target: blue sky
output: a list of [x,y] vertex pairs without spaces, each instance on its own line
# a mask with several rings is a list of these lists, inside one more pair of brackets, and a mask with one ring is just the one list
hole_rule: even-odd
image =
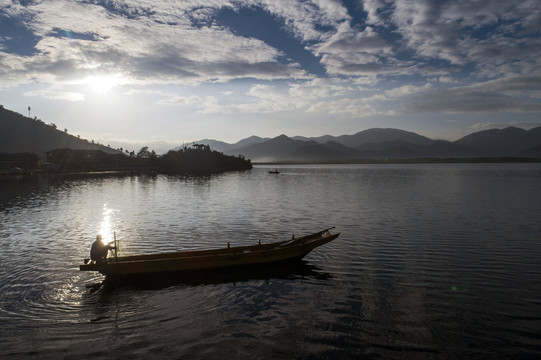
[[0,0],[0,105],[27,115],[30,105],[31,115],[82,137],[118,147],[137,149],[143,145],[160,150],[205,138],[234,142],[251,135],[274,137],[281,134],[311,136],[351,134],[374,127],[404,129],[434,138],[455,140],[474,131],[511,126],[527,128],[541,125],[541,4],[538,0],[520,1],[489,0],[417,1],[370,0],[362,1],[301,1],[285,0],[263,1],[146,1],[84,0],[10,1]]

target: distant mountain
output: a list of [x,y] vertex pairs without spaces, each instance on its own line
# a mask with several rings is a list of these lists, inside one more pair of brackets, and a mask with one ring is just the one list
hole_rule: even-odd
[[428,144],[423,146],[418,150],[421,156],[426,157],[431,157],[444,158],[455,157],[459,158],[468,157],[476,157],[482,155],[475,149],[471,149],[452,142],[441,140],[435,140]]
[[541,138],[541,127],[537,127],[529,130],[528,131],[529,134],[534,136],[538,138]]
[[342,135],[337,137],[326,135],[309,139],[322,143],[326,143],[330,141],[335,141],[345,146],[355,148],[361,145],[371,143],[377,143],[401,140],[402,141],[414,144],[422,145],[426,145],[432,142],[433,140],[415,133],[397,129],[373,128],[359,132],[353,135]]
[[[398,157],[402,158],[407,157],[436,157],[440,158],[457,157],[470,157],[479,155],[477,151],[463,147],[447,141],[439,140],[431,140],[428,144],[424,145],[415,144],[400,140],[395,141],[388,141],[377,143],[371,143],[360,145],[357,149],[367,158],[381,158],[390,157],[394,158]],[[393,149],[393,156],[389,156],[389,149]]]
[[377,143],[365,143],[353,149],[335,141],[331,141],[322,144],[312,140],[305,141],[292,139],[282,134],[281,136],[271,140],[245,148],[233,150],[255,161],[340,161],[358,159],[412,158],[419,157],[461,157],[474,156],[475,152],[449,142],[432,140],[426,145],[413,144],[402,140],[388,141]]
[[265,141],[270,140],[270,138],[263,138],[256,136],[251,136],[251,137],[243,139],[233,145],[233,148],[241,148],[253,145],[264,142]]
[[292,139],[284,135],[274,139],[263,142],[254,146],[235,149],[235,153],[241,154],[256,161],[340,161],[358,159],[376,159],[430,157],[464,157],[475,156],[478,152],[447,141],[435,140],[410,132],[396,129],[370,129],[351,135],[344,135],[336,137],[328,135],[309,138],[297,136]]
[[494,129],[477,132],[466,136],[454,142],[455,144],[475,150],[485,156],[517,156],[522,152],[534,147],[541,145],[541,127],[535,128],[530,130],[526,130],[514,127],[509,127],[504,129]]
[[290,154],[296,150],[304,146],[317,144],[316,142],[310,141],[294,140],[284,135],[277,136],[278,137],[259,143],[239,149],[230,150],[225,152],[227,154],[234,155],[241,154],[250,159],[258,159],[258,161],[290,160]]
[[[329,135],[313,137],[296,136],[292,138],[282,135],[273,139],[266,139],[255,136],[242,140],[235,144],[230,144],[208,139],[198,141],[197,143],[207,144],[216,150],[233,155],[241,154],[255,161],[283,161],[287,160],[298,161],[339,160],[361,158],[376,158],[387,157],[390,151],[375,152],[371,148],[364,154],[356,148],[364,144],[375,144],[383,142],[402,141],[406,143],[421,145],[427,145],[434,141],[426,137],[407,131],[395,129],[380,129],[376,128],[362,131],[352,135],[333,136]],[[394,149],[391,153],[396,154],[400,153],[406,156],[415,156],[417,152]]]
[[312,140],[322,144],[324,144],[332,141],[333,142],[342,143],[340,144],[345,145],[344,143],[340,141],[340,137],[341,138],[344,136],[346,136],[347,137],[351,135],[344,135],[339,137],[337,137],[329,135],[322,135],[324,136],[308,138],[307,140]]
[[324,144],[314,143],[312,140],[309,144],[298,148],[288,155],[290,160],[303,161],[316,161],[320,160],[329,161],[336,160],[336,161],[359,158],[359,152],[334,141],[330,141]]
[[409,143],[421,145],[426,145],[432,142],[433,140],[415,133],[397,129],[384,128],[373,128],[359,132],[353,135],[342,135],[337,137],[329,135],[325,135],[318,137],[310,137],[296,136],[292,139],[308,141],[312,140],[322,144],[332,141],[336,142],[348,147],[355,148],[361,145],[371,143],[377,143],[401,140]]
[[100,150],[110,154],[120,154],[120,151],[111,148],[103,145],[93,143],[69,134],[65,131],[57,130],[53,124],[49,125],[38,119],[32,119],[23,115],[6,109],[0,105],[0,153],[23,153],[27,152],[36,154],[44,158],[45,153],[54,149],[67,148],[82,150]]
[[[345,161],[359,159],[451,158],[458,158],[504,156],[540,157],[539,150],[536,146],[541,146],[541,127],[529,130],[525,130],[511,127],[503,130],[491,130],[474,133],[454,142],[435,140],[411,132],[395,129],[370,129],[359,132],[353,135],[311,137],[297,136],[290,138],[284,135],[279,136],[273,139],[263,139],[259,137],[251,137],[230,145],[224,152],[233,155],[241,154],[255,161],[263,162],[268,161]],[[208,141],[212,148],[213,139]]]
[[541,158],[541,145],[526,150],[519,153],[518,156],[520,157],[524,157]]
[[[194,142],[200,144],[208,145],[214,150],[221,152],[235,152],[232,150],[243,148],[269,140],[269,138],[263,138],[256,136],[250,136],[250,137],[243,139],[236,143],[232,144],[220,141],[209,139],[205,139]],[[172,150],[180,150],[184,146],[178,146]]]

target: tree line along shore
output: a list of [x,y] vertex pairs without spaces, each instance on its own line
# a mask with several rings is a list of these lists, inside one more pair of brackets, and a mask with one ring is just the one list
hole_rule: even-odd
[[143,147],[136,153],[130,155],[121,153],[111,154],[98,150],[56,149],[46,153],[46,161],[41,161],[37,155],[30,153],[8,154],[0,154],[1,174],[69,173],[94,172],[144,172],[178,174],[209,174],[230,171],[248,170],[252,168],[251,161],[241,156],[232,156],[211,150],[209,146],[196,144],[191,147],[185,147],[177,151],[171,150],[163,155],[158,155],[153,151],[149,151],[148,147]]

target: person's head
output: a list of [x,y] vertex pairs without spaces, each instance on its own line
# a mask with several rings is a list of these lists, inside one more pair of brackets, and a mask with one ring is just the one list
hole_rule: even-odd
[[102,236],[101,235],[97,235],[96,241],[102,241]]

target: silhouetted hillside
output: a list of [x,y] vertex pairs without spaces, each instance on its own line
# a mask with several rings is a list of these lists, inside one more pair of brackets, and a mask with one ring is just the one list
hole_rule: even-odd
[[442,158],[455,157],[467,157],[478,156],[479,154],[475,151],[447,141],[439,140],[431,140],[428,144],[424,145],[415,144],[400,140],[395,141],[387,141],[385,142],[364,144],[356,148],[367,158],[382,158],[389,157],[390,154],[396,154],[390,157],[398,157],[402,158],[407,157],[438,157]]
[[[209,139],[205,139],[194,142],[198,144],[209,145],[213,149],[220,152],[227,152],[234,155],[238,148],[239,149],[264,142],[271,139],[267,138],[263,138],[256,136],[250,136],[250,137],[243,139],[236,143],[232,144],[226,143],[226,142]],[[181,150],[184,146],[179,146],[172,149],[173,150]]]
[[317,145],[317,143],[312,141],[308,141],[294,140],[284,135],[278,136],[278,137],[253,145],[239,149],[227,151],[225,153],[234,155],[237,154],[241,154],[246,157],[252,159],[260,159],[257,161],[272,161],[289,159],[291,153],[303,146],[312,145]]
[[119,151],[100,144],[96,144],[69,134],[65,131],[58,130],[53,124],[49,125],[40,120],[27,117],[15,112],[6,109],[0,106],[0,153],[34,153],[44,158],[46,152],[56,149],[65,148],[84,150],[100,150],[106,153],[115,154],[119,154]]
[[[348,147],[336,141],[332,141],[322,144],[312,140],[304,141],[291,139],[284,135],[249,147],[234,150],[235,153],[240,153],[256,161],[349,161],[357,159],[417,158],[440,157],[444,158],[455,157],[468,157],[477,156],[478,152],[447,141],[433,140],[423,137],[412,136],[411,133],[386,129],[376,129],[377,139],[395,139],[391,141],[373,142],[365,142],[355,148]],[[412,139],[417,143],[412,143],[402,140],[397,140],[396,136],[401,137],[405,134],[407,139]],[[372,132],[368,131],[354,139],[360,141],[367,141],[365,135]],[[383,136],[383,132],[388,132],[388,136]],[[337,137],[343,139],[346,137]]]
[[[395,129],[375,129],[363,130],[353,135],[332,136],[328,135],[309,138],[301,136],[296,136],[292,138],[282,135],[272,139],[265,139],[255,136],[240,141],[225,147],[223,142],[207,139],[198,141],[198,143],[207,144],[214,148],[223,149],[224,153],[236,155],[241,154],[256,161],[329,161],[334,160],[339,161],[366,158],[373,159],[390,157],[425,156],[425,151],[419,152],[409,147],[416,145],[420,146],[433,144],[434,140],[425,137],[411,132]],[[399,146],[391,142],[400,142],[408,146]],[[386,143],[383,147],[377,144]],[[243,147],[242,144],[250,144]]]
[[523,157],[541,158],[541,145],[525,150],[518,154],[518,156]]
[[354,159],[359,158],[359,152],[354,149],[346,147],[343,145],[334,141],[330,141],[324,144],[315,143],[311,141],[306,145],[298,148],[286,156],[289,160],[296,161],[340,161],[348,159]]
[[[507,157],[538,157],[536,147],[541,145],[541,127],[529,130],[525,130],[511,127],[503,130],[491,130],[474,133],[454,142],[430,139],[411,132],[394,129],[371,129],[359,132],[353,135],[344,135],[336,137],[328,135],[310,138],[301,136],[290,138],[284,135],[268,140],[257,137],[252,137],[240,141],[225,153],[237,155],[241,154],[255,161],[263,162],[280,161],[306,161],[310,162],[325,161],[381,160],[388,159],[452,158]],[[255,142],[255,144],[238,148],[238,144]]]
[[[336,137],[334,140],[346,146],[355,148],[363,144],[372,143],[378,143],[392,141],[401,141],[419,145],[429,145],[433,140],[415,133],[396,129],[386,129],[374,128],[359,132],[353,135],[344,135]],[[328,141],[326,137],[324,138]]]
[[455,141],[455,144],[473,149],[485,156],[517,156],[522,152],[534,147],[541,145],[541,127],[535,128],[530,130],[526,130],[514,127],[509,127],[504,129],[495,129],[482,131],[471,134]]
[[249,137],[241,140],[233,145],[234,148],[241,148],[253,145],[264,142],[265,141],[270,140],[270,138],[263,138],[256,136],[251,136]]
[[[259,142],[253,145],[225,150],[227,154],[241,154],[256,161],[301,161],[334,160],[339,161],[360,158],[378,158],[387,156],[388,150],[376,153],[371,150],[364,154],[353,147],[369,143],[378,143],[382,141],[409,141],[415,144],[429,144],[434,140],[406,131],[394,129],[369,129],[353,135],[344,135],[337,137],[327,135],[319,137],[307,138],[299,136],[292,139],[284,135],[279,136],[273,139],[267,140],[256,137],[251,137],[252,141]],[[405,156],[416,155],[410,151],[399,151],[392,149],[391,153],[395,154],[400,153]],[[245,142],[242,140],[238,144]]]

